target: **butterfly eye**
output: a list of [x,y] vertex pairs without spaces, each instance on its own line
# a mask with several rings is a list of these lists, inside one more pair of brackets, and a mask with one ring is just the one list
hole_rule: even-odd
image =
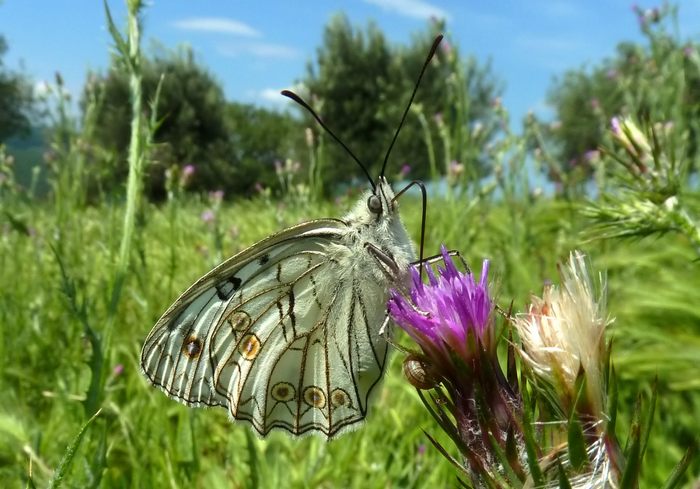
[[372,213],[377,215],[381,214],[382,210],[382,204],[380,199],[377,195],[373,194],[368,198],[367,204],[368,208]]

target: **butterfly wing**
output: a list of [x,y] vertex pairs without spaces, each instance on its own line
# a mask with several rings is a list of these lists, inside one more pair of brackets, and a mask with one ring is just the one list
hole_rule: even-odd
[[142,369],[151,382],[172,397],[191,406],[225,406],[234,418],[249,421],[262,436],[274,428],[281,428],[298,435],[315,429],[333,438],[364,418],[371,390],[380,380],[386,360],[387,344],[377,332],[384,317],[386,290],[385,284],[361,280],[360,267],[347,246],[348,224],[339,220],[325,219],[305,223],[272,236],[231,258],[196,282],[168,309],[147,338],[142,353]]

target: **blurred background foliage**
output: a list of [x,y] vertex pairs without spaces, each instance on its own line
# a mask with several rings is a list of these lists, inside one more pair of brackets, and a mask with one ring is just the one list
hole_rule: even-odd
[[[74,487],[153,487],[164,486],[265,487],[282,482],[294,487],[366,487],[454,485],[452,471],[427,444],[421,430],[438,431],[425,417],[416,394],[402,379],[396,357],[366,426],[331,445],[311,437],[296,442],[277,434],[264,441],[252,438],[245,427],[229,424],[224,413],[186,410],[147,385],[138,372],[139,349],[150,327],[184,287],[221,260],[278,229],[310,218],[342,215],[367,185],[357,167],[302,110],[276,111],[226,100],[218,81],[191,51],[153,46],[137,59],[143,90],[143,113],[133,115],[125,55],[116,51],[106,72],[90,72],[77,102],[65,90],[60,76],[39,95],[27,75],[9,70],[1,61],[7,45],[1,42],[0,59],[0,278],[5,285],[0,293],[0,386],[0,479],[21,487],[50,480],[58,466]],[[636,11],[645,42],[620,44],[609,58],[565,73],[553,81],[549,97],[554,118],[512,121],[499,99],[505,87],[488,63],[477,62],[450,39],[448,26],[432,20],[405,45],[391,44],[375,25],[354,26],[341,14],[327,23],[322,43],[295,88],[376,176],[429,47],[438,31],[448,33],[427,73],[390,160],[388,175],[395,183],[415,178],[426,180],[430,193],[425,252],[434,253],[441,242],[461,250],[471,264],[489,256],[495,268],[499,301],[522,311],[531,292],[556,275],[556,261],[576,247],[588,251],[597,269],[608,270],[610,312],[615,318],[614,362],[621,378],[620,405],[631,407],[659,375],[659,415],[650,440],[641,487],[659,487],[700,431],[700,314],[697,306],[700,198],[698,190],[698,117],[700,90],[700,43],[677,36],[675,6]],[[115,266],[122,237],[131,127],[135,117],[143,121],[143,198],[136,207],[135,228],[123,293],[115,299]],[[403,218],[416,240],[420,226],[420,200],[409,195],[401,200]],[[89,403],[102,407],[101,415],[85,430],[81,448],[67,450],[93,413]],[[685,480],[689,488],[700,479],[700,462],[694,460]],[[618,426],[624,431],[631,417],[622,406]],[[114,324],[113,341],[105,341],[105,323]],[[63,468],[68,453],[79,462]]]

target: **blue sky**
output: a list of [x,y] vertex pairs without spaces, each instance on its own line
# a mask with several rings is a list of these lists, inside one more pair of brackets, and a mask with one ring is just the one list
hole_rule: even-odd
[[[306,63],[314,57],[325,25],[335,12],[344,11],[354,24],[363,26],[373,19],[392,42],[405,43],[412,33],[424,29],[429,16],[446,17],[449,32],[464,54],[470,53],[482,61],[491,60],[494,72],[505,82],[506,89],[503,101],[516,121],[530,110],[546,115],[545,96],[552,77],[568,69],[593,63],[613,53],[618,41],[641,39],[630,0],[499,0],[495,1],[383,0],[269,1],[247,2],[235,0],[151,0],[145,11],[144,47],[156,40],[167,48],[187,44],[222,84],[228,99],[281,107],[288,102],[278,94],[280,89],[289,87],[304,74]],[[88,69],[102,70],[108,65],[111,42],[106,26],[101,0],[0,0],[0,34],[5,36],[10,48],[4,63],[15,70],[20,67],[38,83],[53,80],[56,70],[62,74],[70,91],[78,94]],[[700,33],[700,0],[684,0],[680,2],[680,37],[697,40]],[[118,24],[125,24],[125,0],[108,0]],[[651,8],[657,4],[639,2],[641,8]]]

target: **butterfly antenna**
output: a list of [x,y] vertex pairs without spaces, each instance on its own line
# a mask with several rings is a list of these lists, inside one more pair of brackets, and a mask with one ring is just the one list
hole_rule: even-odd
[[422,279],[423,275],[424,255],[424,246],[427,211],[427,193],[424,182],[418,180],[414,180],[396,194],[392,200],[392,202],[397,200],[402,194],[415,185],[419,187],[421,191],[422,197],[421,231],[420,236],[419,261],[418,260],[420,277]]
[[326,125],[309,104],[304,101],[299,95],[289,90],[282,90],[281,94],[291,99],[308,111],[325,131],[351,156],[355,160],[367,177],[374,192],[376,189],[376,185],[365,166],[362,163],[349,148],[349,147],[340,140],[330,128]]
[[403,114],[402,118],[398,126],[384,159],[380,176],[384,176],[386,167],[390,154],[399,134],[400,131],[405,121],[423,76],[428,66],[444,36],[439,34],[435,39],[428,55],[421,70],[413,90],[412,94]]

